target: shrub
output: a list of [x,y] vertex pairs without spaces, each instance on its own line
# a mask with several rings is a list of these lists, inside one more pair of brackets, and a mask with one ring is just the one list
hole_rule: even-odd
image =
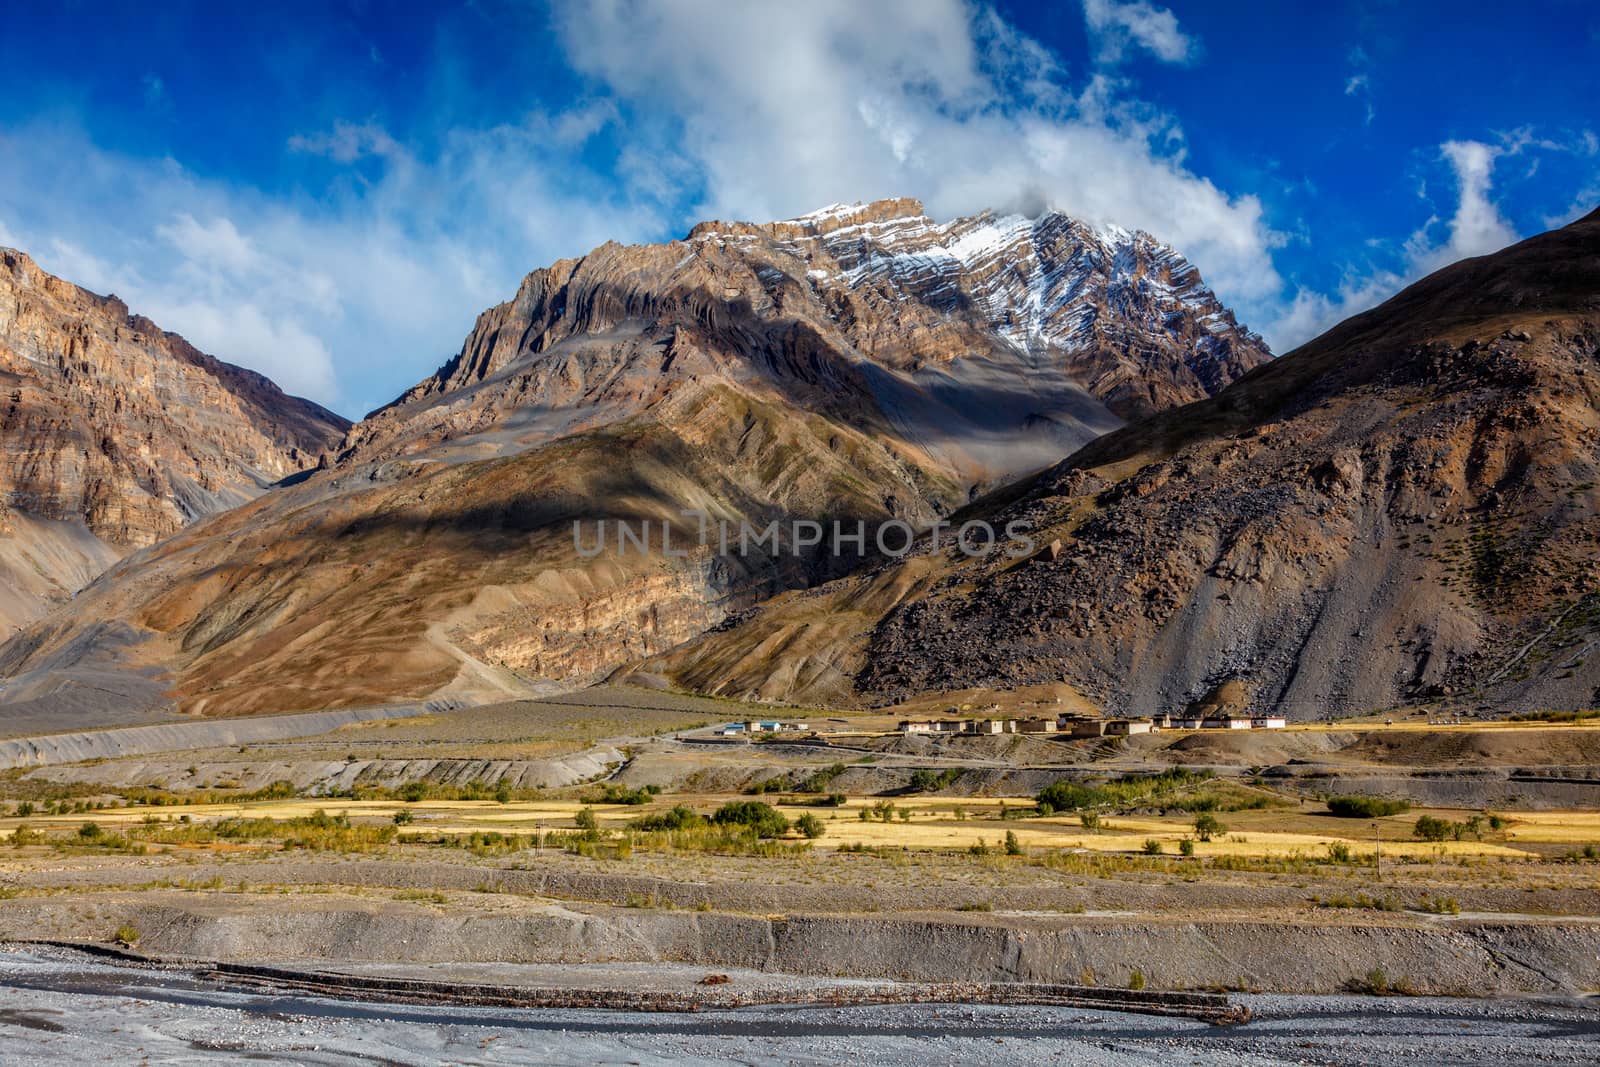
[[112,942],[130,946],[137,944],[141,936],[138,930],[130,924],[124,923],[112,935]]
[[924,768],[913,771],[909,788],[914,792],[934,792],[948,787],[961,777],[962,769],[952,768],[939,771]]
[[1195,853],[1195,840],[1186,837],[1181,840],[1179,844],[1179,853],[1185,857],[1193,857]]
[[587,831],[597,831],[599,827],[598,820],[592,808],[584,807],[574,814],[574,823],[579,829]]
[[758,838],[775,838],[784,835],[789,829],[789,821],[768,804],[757,801],[734,801],[722,806],[710,819],[714,824],[724,826],[742,826],[754,831]]
[[1339,894],[1317,900],[1318,907],[1338,909],[1371,910],[1389,912],[1396,912],[1403,909],[1399,900],[1390,893],[1376,898],[1364,893],[1351,894]]
[[808,812],[800,816],[795,825],[796,829],[808,839],[816,839],[824,835],[826,828],[822,820],[815,815]]
[[1200,814],[1195,820],[1193,825],[1196,837],[1203,842],[1209,842],[1214,835],[1221,834],[1227,832],[1227,827],[1209,813]]
[[1148,855],[1161,855],[1163,851],[1163,845],[1161,841],[1157,839],[1151,838],[1145,840],[1142,847],[1142,851]]
[[1329,860],[1336,863],[1347,864],[1352,861],[1352,853],[1350,847],[1342,842],[1328,845]]
[[501,782],[497,787],[493,798],[500,804],[508,804],[512,799],[512,790],[509,784],[505,782]]
[[1414,990],[1409,980],[1403,977],[1391,980],[1383,969],[1374,968],[1361,978],[1353,978],[1347,982],[1347,988],[1354,992],[1378,996],[1399,995],[1412,995]]
[[16,815],[19,817],[25,818],[35,814],[35,807],[33,803],[28,801],[23,801],[17,806]]
[[1135,969],[1131,972],[1128,984],[1128,990],[1137,991],[1143,990],[1146,986],[1146,981],[1145,977],[1140,969]]
[[1098,832],[1101,827],[1101,817],[1099,813],[1086,811],[1080,814],[1079,819],[1083,828],[1091,832]]
[[1004,840],[1004,845],[1005,853],[1010,856],[1020,856],[1025,853],[1016,834],[1014,831],[1007,830]]
[[420,781],[412,781],[404,784],[398,792],[399,799],[407,803],[417,803],[427,798],[429,791],[427,783]]
[[89,841],[93,841],[102,837],[103,831],[101,827],[92,820],[81,825],[77,833],[78,837],[83,840]]
[[666,811],[644,816],[630,824],[632,828],[647,832],[666,832],[687,830],[703,826],[706,820],[690,808],[683,805],[678,805]]
[[644,805],[650,802],[654,794],[649,788],[632,789],[617,783],[605,783],[599,791],[583,795],[581,799],[586,804],[616,804],[632,806]]
[[1418,818],[1413,830],[1414,836],[1421,840],[1435,842],[1441,842],[1451,838],[1459,840],[1465,828],[1463,824],[1427,815]]
[[1098,787],[1081,785],[1065,781],[1053,783],[1041,790],[1036,799],[1042,812],[1047,808],[1050,812],[1061,811],[1077,811],[1106,804],[1109,798],[1105,790]]
[[836,763],[828,767],[814,772],[800,784],[799,791],[810,793],[823,793],[836,778],[845,773],[847,767],[841,763]]
[[395,825],[406,825],[414,822],[414,816],[412,812],[408,810],[400,810],[395,813],[393,817],[393,821]]
[[1337,817],[1350,818],[1373,818],[1405,813],[1411,809],[1409,801],[1365,796],[1342,796],[1329,798],[1326,802],[1329,812]]

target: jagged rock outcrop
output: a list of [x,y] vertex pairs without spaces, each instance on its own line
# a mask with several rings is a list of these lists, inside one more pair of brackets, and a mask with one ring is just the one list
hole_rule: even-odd
[[[528,275],[514,299],[482,314],[458,355],[432,377],[354,427],[325,471],[177,536],[101,579],[72,608],[30,629],[0,650],[0,673],[49,671],[99,654],[98,620],[121,620],[115,644],[135,662],[172,669],[184,707],[209,713],[272,711],[438,695],[476,697],[521,692],[540,681],[581,682],[681,643],[766,596],[838,575],[855,562],[787,543],[777,556],[730,554],[699,544],[687,508],[735,525],[808,520],[925,525],[991,487],[1049,464],[1136,413],[1203,397],[1269,356],[1257,338],[1233,322],[1183,259],[1145,235],[1093,230],[1058,215],[931,222],[914,201],[883,201],[772,224],[704,223],[680,241],[634,248],[611,244]],[[571,525],[600,520],[669,525],[685,557],[652,551],[580,556]]]
[[514,421],[524,445],[650,405],[683,378],[711,372],[777,389],[783,400],[860,421],[876,421],[968,486],[987,486],[1054,460],[1121,421],[1206,397],[1271,356],[1259,338],[1238,325],[1183,257],[1146,234],[1090,227],[1054,212],[1035,219],[987,214],[938,225],[912,199],[833,207],[795,220],[766,224],[705,222],[682,241],[630,248],[612,243],[528,275],[514,300],[485,312],[454,361],[352,431],[345,459],[369,461]]
[[966,561],[946,551],[849,578],[802,598],[779,598],[740,624],[647,666],[712,691],[876,702],[932,691],[1066,681],[1118,712],[1172,711],[1221,699],[1307,718],[1427,701],[1487,710],[1589,707],[1600,701],[1600,324],[1600,213],[1494,255],[1457,263],[1226,388],[1215,398],[1162,414],[1096,441],[1055,468],[969,512],[998,524],[1023,519],[1054,552]]
[[341,437],[349,423],[309,402],[286,396],[262,376],[218,361],[128,309],[119,299],[94,294],[44,272],[22,252],[0,248],[0,586],[0,634],[74,591],[129,548],[149,545],[197,518],[244,503],[275,481],[309,466]]

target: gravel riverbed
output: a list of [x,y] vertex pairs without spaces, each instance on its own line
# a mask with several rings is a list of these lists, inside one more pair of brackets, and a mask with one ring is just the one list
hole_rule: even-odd
[[190,1064],[237,1062],[320,1065],[473,1063],[618,1064],[1040,1064],[1327,1064],[1600,1063],[1600,1005],[1592,999],[1500,999],[1242,996],[1255,1015],[1249,1024],[1220,1028],[1192,1021],[1077,1009],[931,1005],[837,1009],[799,1005],[677,1015],[436,1007],[241,993],[172,973],[146,971],[35,948],[0,952],[0,1064],[44,1062]]

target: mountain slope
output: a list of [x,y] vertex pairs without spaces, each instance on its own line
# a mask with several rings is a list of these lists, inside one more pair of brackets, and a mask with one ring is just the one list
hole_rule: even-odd
[[1600,219],[1600,213],[1497,254],[1452,265],[1205,400],[1105,436],[1051,470],[968,510],[997,524],[1026,518],[1040,543],[1061,545],[1032,559],[965,561],[946,551],[844,580],[803,598],[779,598],[736,626],[645,666],[706,690],[818,699],[893,700],[921,692],[1066,680],[1112,709],[1145,713],[1207,702],[1283,709],[1300,719],[1426,700],[1512,709],[1591,706],[1600,693],[1600,364]]
[[0,590],[0,633],[7,632],[69,595],[130,548],[150,544],[195,519],[242,503],[283,477],[310,465],[340,438],[348,423],[311,403],[287,396],[260,375],[220,362],[136,315],[114,297],[101,297],[46,273],[21,252],[0,248]]
[[110,647],[129,663],[171,670],[184,707],[214,713],[280,710],[447,692],[467,698],[597,678],[620,664],[676,645],[772,593],[836,576],[853,563],[787,544],[779,558],[727,556],[708,548],[579,556],[573,520],[669,523],[680,546],[698,534],[688,507],[733,523],[821,519],[875,525],[896,518],[921,527],[988,488],[1052,462],[1136,412],[1200,397],[1269,357],[1259,340],[1233,322],[1186,262],[1145,235],[1094,231],[1059,216],[932,223],[914,201],[884,201],[772,224],[702,223],[682,241],[633,248],[610,244],[528,275],[513,300],[483,313],[457,356],[432,377],[352,429],[330,470],[178,535],[115,568],[71,605],[0,649],[0,673],[36,673],[92,660]]

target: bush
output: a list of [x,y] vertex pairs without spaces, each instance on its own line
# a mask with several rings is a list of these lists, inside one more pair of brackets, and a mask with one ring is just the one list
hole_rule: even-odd
[[1195,840],[1186,837],[1180,841],[1179,846],[1180,854],[1185,857],[1193,857],[1195,853]]
[[1459,901],[1453,897],[1431,897],[1424,894],[1417,906],[1418,910],[1434,914],[1444,914],[1455,915],[1460,913],[1461,909]]
[[1328,845],[1329,860],[1336,863],[1347,864],[1352,861],[1352,853],[1348,844],[1338,843]]
[[822,820],[812,813],[804,813],[795,823],[795,828],[808,839],[817,839],[824,835],[826,828]]
[[655,794],[649,787],[633,789],[614,783],[605,783],[599,791],[583,795],[581,799],[586,804],[615,804],[637,806],[649,803]]
[[414,816],[412,812],[408,810],[400,810],[395,813],[393,817],[393,821],[395,825],[406,825],[414,822]]
[[835,779],[845,773],[847,767],[842,763],[836,763],[828,767],[814,772],[804,781],[799,785],[799,791],[809,793],[824,793]]
[[1417,821],[1413,829],[1414,836],[1421,840],[1435,842],[1442,842],[1452,837],[1459,839],[1464,828],[1461,824],[1431,816],[1422,816]]
[[404,784],[398,792],[399,799],[407,803],[416,803],[426,799],[429,793],[429,786],[423,781],[413,781]]
[[941,771],[935,771],[926,768],[913,771],[909,788],[914,792],[933,792],[946,788],[954,783],[964,773],[958,768],[952,768]]
[[1357,893],[1353,895],[1339,894],[1318,900],[1317,905],[1324,908],[1337,909],[1370,910],[1388,912],[1397,912],[1402,910],[1402,905],[1398,898],[1389,893],[1379,898],[1363,893]]
[[1135,969],[1131,972],[1128,984],[1128,989],[1132,991],[1140,991],[1146,988],[1146,981],[1145,977],[1140,969]]
[[130,946],[137,944],[141,936],[138,930],[130,924],[124,923],[112,935],[112,942]]
[[103,836],[103,829],[95,822],[89,821],[81,825],[78,831],[78,838],[89,841],[97,840]]
[[1010,856],[1020,856],[1025,853],[1016,834],[1014,831],[1008,830],[1005,835],[1004,842],[1005,853]]
[[1110,798],[1104,789],[1092,786],[1086,786],[1064,781],[1053,783],[1040,791],[1036,798],[1041,810],[1070,812],[1105,805]]
[[1391,980],[1382,968],[1374,968],[1362,978],[1352,978],[1347,983],[1347,988],[1353,992],[1379,996],[1396,995],[1413,995],[1414,989],[1408,978],[1402,978]]
[[1343,796],[1330,798],[1325,802],[1331,814],[1344,818],[1373,818],[1406,813],[1412,808],[1408,801],[1365,796]]
[[788,820],[768,804],[757,801],[735,801],[724,805],[712,816],[711,821],[715,824],[725,826],[742,826],[754,831],[759,838],[774,838],[783,836],[790,828]]
[[1203,842],[1209,842],[1214,835],[1221,834],[1227,832],[1227,827],[1210,814],[1206,813],[1200,815],[1195,819],[1193,824],[1196,837]]
[[1142,847],[1142,851],[1148,855],[1161,855],[1163,852],[1163,845],[1161,841],[1157,839],[1152,838],[1145,840]]
[[690,808],[683,805],[678,805],[666,811],[644,816],[630,824],[632,828],[647,832],[667,832],[687,830],[703,826],[706,820]]
[[1091,832],[1098,832],[1101,827],[1101,818],[1099,813],[1086,811],[1079,816],[1082,827]]
[[580,809],[574,816],[575,826],[584,831],[597,831],[599,827],[597,817],[591,808],[585,807]]

